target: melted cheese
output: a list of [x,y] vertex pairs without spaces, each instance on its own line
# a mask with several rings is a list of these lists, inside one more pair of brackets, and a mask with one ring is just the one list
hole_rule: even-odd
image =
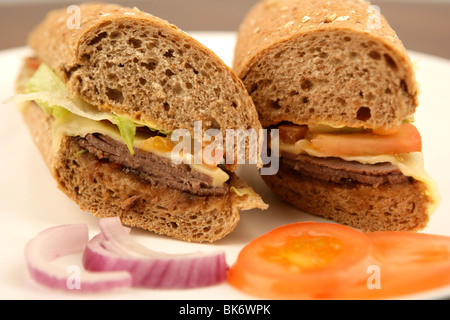
[[[101,121],[96,121],[70,113],[61,118],[56,119],[53,126],[53,148],[56,152],[59,149],[62,137],[65,135],[70,136],[77,136],[84,137],[89,134],[94,133],[99,133],[110,137],[118,141],[124,141],[117,127]],[[229,179],[229,175],[219,167],[213,167],[201,164],[195,164],[192,155],[184,155],[183,159],[185,163],[188,163],[193,171],[199,172],[207,175],[213,178],[212,187],[220,187]],[[144,150],[155,154],[159,156],[172,159],[179,156],[169,151],[162,151],[150,143],[145,143],[149,136],[137,133],[135,137],[133,146],[141,149],[140,147],[145,145]]]
[[[436,183],[426,171],[424,165],[423,154],[420,152],[414,152],[410,153],[389,155],[363,156],[341,156],[340,158],[347,161],[356,161],[365,164],[373,164],[387,162],[397,166],[403,175],[413,178],[426,184],[427,188],[426,195],[430,197],[432,201],[428,211],[428,214],[435,212],[440,203],[441,199]],[[293,144],[284,144],[280,143],[280,151],[288,152],[294,154],[306,154],[317,157],[328,157],[327,155],[312,148],[309,142],[305,140],[300,140]]]

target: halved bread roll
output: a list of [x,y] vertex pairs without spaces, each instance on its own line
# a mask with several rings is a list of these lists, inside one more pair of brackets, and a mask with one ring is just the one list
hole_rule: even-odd
[[[80,6],[80,27],[74,29],[67,26],[70,15],[63,9],[50,12],[44,20],[30,35],[29,44],[36,56],[27,59],[18,78],[16,102],[23,103],[24,118],[45,161],[61,189],[82,208],[99,217],[119,216],[124,224],[146,229],[185,241],[212,242],[222,238],[234,230],[239,220],[239,210],[266,209],[267,205],[247,184],[236,176],[237,162],[205,163],[177,162],[172,158],[175,142],[171,140],[172,134],[179,129],[185,130],[194,143],[211,143],[207,130],[213,129],[223,135],[224,158],[230,151],[226,146],[226,129],[244,130],[253,129],[259,137],[261,127],[252,101],[240,80],[213,52],[176,27],[163,20],[138,10],[103,4],[86,4]],[[192,158],[198,150],[190,148],[174,155]],[[251,146],[246,145],[245,159],[249,160]],[[259,154],[254,163],[260,166]],[[200,127],[196,127],[196,121],[200,121]],[[255,147],[259,150],[260,142]]]
[[[243,81],[253,100],[263,127],[280,129],[280,171],[275,175],[262,175],[270,188],[282,198],[302,210],[368,231],[381,230],[422,230],[428,223],[430,214],[436,210],[440,200],[436,185],[424,170],[420,135],[411,123],[418,103],[418,89],[411,60],[401,42],[379,11],[368,2],[355,0],[339,1],[315,0],[266,0],[258,3],[249,12],[240,26],[234,57],[233,68]],[[387,166],[389,170],[379,170],[379,166]]]

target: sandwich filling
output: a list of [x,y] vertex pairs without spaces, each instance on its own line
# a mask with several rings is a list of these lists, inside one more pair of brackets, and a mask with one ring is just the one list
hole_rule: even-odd
[[[84,150],[96,156],[99,161],[108,161],[119,165],[123,170],[155,185],[164,185],[181,191],[200,196],[221,195],[233,191],[239,195],[246,194],[229,188],[227,182],[230,178],[226,171],[217,164],[196,163],[191,161],[194,156],[190,154],[176,154],[172,152],[174,145],[170,139],[171,132],[163,129],[151,122],[140,122],[123,115],[101,111],[80,98],[71,98],[63,81],[45,64],[34,58],[29,58],[26,62],[26,74],[23,80],[24,92],[12,98],[13,102],[19,103],[29,101],[35,102],[46,112],[53,115],[54,119],[52,130],[53,134],[53,149],[58,150],[63,136],[73,137]],[[174,157],[180,157],[175,164],[173,161]]]
[[174,165],[169,158],[159,156],[155,153],[143,151],[142,149],[135,149],[134,155],[131,155],[125,144],[119,142],[106,135],[96,133],[92,134],[87,134],[84,138],[79,136],[76,138],[78,143],[82,148],[95,155],[99,160],[112,162],[121,165],[125,171],[136,175],[142,179],[148,181],[156,182],[188,193],[199,195],[220,195],[227,192],[227,188],[223,185],[218,187],[211,187],[214,181],[212,176],[198,171],[191,170],[190,166],[185,164]]
[[392,184],[411,183],[415,180],[422,182],[427,186],[427,195],[431,200],[429,214],[435,211],[440,201],[440,196],[436,184],[425,170],[421,148],[421,138],[419,132],[408,120],[399,128],[374,130],[359,128],[335,128],[324,125],[311,126],[290,124],[282,124],[278,126],[280,137],[280,161],[284,168],[289,168],[302,175],[323,181],[337,183],[343,186],[351,187],[356,183],[364,184],[375,188],[385,184]]

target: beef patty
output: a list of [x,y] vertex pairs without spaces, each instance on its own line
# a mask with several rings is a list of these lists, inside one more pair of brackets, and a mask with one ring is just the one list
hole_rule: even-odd
[[398,184],[411,181],[411,178],[403,175],[397,166],[387,162],[374,164],[364,164],[354,161],[346,161],[342,159],[333,157],[323,158],[310,156],[304,154],[296,155],[288,153],[282,153],[282,162],[296,171],[306,176],[320,180],[338,183],[348,183],[357,182],[377,187],[385,183],[392,184]]
[[97,157],[100,161],[107,161],[121,165],[126,172],[137,175],[138,177],[155,185],[161,184],[167,186],[189,193],[202,196],[213,195],[221,195],[227,192],[228,188],[226,186],[220,187],[212,187],[213,178],[211,176],[191,170],[191,167],[187,164],[175,164],[168,158],[162,157],[150,152],[148,152],[135,148],[134,156],[130,153],[126,145],[105,135],[96,133],[94,134],[88,134],[85,138],[77,137],[77,141],[80,146]]

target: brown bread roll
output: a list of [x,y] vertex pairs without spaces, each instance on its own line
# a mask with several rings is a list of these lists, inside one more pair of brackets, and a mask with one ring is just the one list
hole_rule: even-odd
[[[379,140],[381,134],[393,134],[411,126],[409,122],[418,105],[418,91],[412,63],[403,45],[382,15],[367,1],[352,0],[340,1],[314,0],[266,0],[256,4],[245,17],[239,29],[233,64],[233,68],[244,83],[253,100],[264,128],[280,128],[280,169],[277,174],[262,176],[269,187],[283,199],[303,211],[350,225],[365,231],[388,230],[418,231],[425,227],[440,201],[438,190],[434,182],[424,169],[420,143],[406,151],[397,151],[398,141],[390,151],[382,143],[377,145],[382,152],[360,148],[367,140],[346,144],[346,149],[365,151],[349,155],[348,150],[330,151],[330,146],[346,135],[352,138],[369,136]],[[318,150],[312,140],[318,138],[333,138],[324,149]],[[409,135],[407,142],[417,139],[418,133]]]

